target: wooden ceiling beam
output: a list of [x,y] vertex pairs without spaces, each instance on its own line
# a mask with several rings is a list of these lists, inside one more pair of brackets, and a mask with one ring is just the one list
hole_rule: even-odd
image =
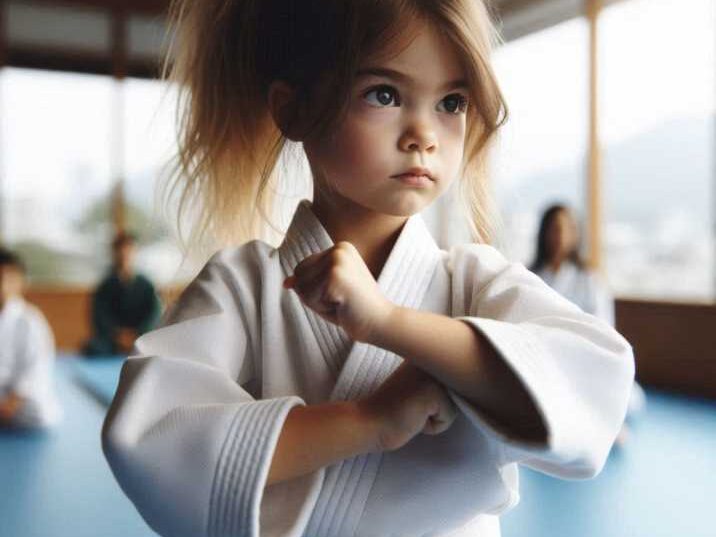
[[[111,56],[79,50],[63,50],[61,54],[55,49],[22,48],[17,47],[7,52],[6,65],[26,68],[113,76],[117,77],[117,68],[113,65]],[[127,61],[123,72],[125,77],[148,78],[158,78],[160,74],[160,67],[157,61],[140,59],[132,59]]]
[[29,3],[44,4],[54,6],[62,6],[92,8],[110,11],[122,11],[133,14],[158,15],[166,14],[171,0],[33,0]]
[[113,76],[118,79],[124,79],[127,75],[127,23],[126,12],[117,8],[112,13],[111,32]]
[[5,8],[3,0],[0,0],[0,68],[6,65],[7,60],[6,56],[7,52],[7,39],[5,27]]

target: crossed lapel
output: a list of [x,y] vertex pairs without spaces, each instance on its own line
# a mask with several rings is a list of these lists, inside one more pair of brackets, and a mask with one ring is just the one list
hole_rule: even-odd
[[[326,363],[337,378],[330,400],[349,400],[368,394],[390,374],[401,361],[395,354],[365,343],[352,341],[341,328],[325,320],[309,308],[303,307]],[[410,308],[419,308],[441,256],[439,249],[420,215],[416,213],[407,220],[378,278],[377,283],[384,296],[394,304]],[[296,265],[306,257],[332,247],[334,243],[330,236],[311,209],[311,201],[304,199],[299,203],[283,242],[279,248],[279,255],[285,275],[291,275]]]
[[[311,325],[327,364],[338,376],[330,398],[331,401],[356,400],[371,393],[402,363],[402,358],[381,348],[364,343],[350,341],[345,332],[305,307]],[[382,453],[369,453],[339,462],[327,469],[321,491],[304,534],[314,537],[333,537],[354,534],[382,459]],[[420,215],[416,214],[410,217],[404,226],[376,282],[386,298],[397,305],[417,309],[421,304],[441,257],[441,252]],[[305,257],[333,246],[333,241],[312,210],[309,200],[301,200],[280,250],[281,261],[286,275],[292,274],[294,267]]]

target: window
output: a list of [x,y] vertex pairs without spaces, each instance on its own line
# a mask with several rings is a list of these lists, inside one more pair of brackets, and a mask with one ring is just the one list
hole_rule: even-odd
[[107,264],[106,247],[108,235],[112,232],[109,197],[113,184],[111,168],[111,110],[113,98],[113,83],[110,77],[59,73],[25,69],[5,68],[0,75],[0,153],[2,161],[0,191],[0,231],[3,241],[19,252],[28,264],[30,282],[34,284],[69,284],[86,285],[95,282]]
[[618,294],[642,298],[689,300],[712,300],[714,296],[714,259],[713,210],[716,86],[715,80],[716,4],[711,0],[633,0],[618,3],[604,10],[599,23],[601,75],[604,204],[604,257],[610,283]]
[[588,29],[586,21],[580,17],[502,45],[494,54],[495,70],[509,109],[510,117],[502,132],[493,162],[494,191],[503,222],[498,244],[508,257],[527,264],[532,260],[541,213],[550,204],[558,201],[570,204],[577,215],[584,215],[583,197],[588,126],[588,53]]
[[124,135],[125,189],[127,228],[138,235],[139,243],[137,258],[137,269],[151,277],[156,284],[163,285],[186,279],[189,270],[177,245],[172,231],[175,227],[174,222],[166,222],[161,200],[157,187],[166,175],[166,164],[175,151],[176,143],[175,108],[175,96],[165,83],[155,80],[128,79],[123,83],[124,112],[123,117]]

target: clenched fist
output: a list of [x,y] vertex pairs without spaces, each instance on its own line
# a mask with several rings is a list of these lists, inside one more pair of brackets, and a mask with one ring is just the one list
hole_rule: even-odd
[[295,290],[304,304],[325,319],[343,328],[352,339],[358,341],[366,341],[385,324],[394,306],[381,292],[376,281],[356,248],[350,242],[342,241],[337,243],[331,248],[305,258],[294,268],[294,274],[284,280],[284,287]]
[[376,418],[380,424],[377,451],[393,451],[402,447],[418,434],[439,435],[451,427],[457,416],[458,411],[444,387],[428,374],[407,362],[403,362],[384,382],[378,389],[369,396],[357,402],[359,408],[368,415]]

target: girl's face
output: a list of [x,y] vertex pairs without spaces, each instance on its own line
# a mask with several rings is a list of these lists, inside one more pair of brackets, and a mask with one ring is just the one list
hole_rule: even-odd
[[558,212],[552,220],[548,228],[547,235],[548,248],[551,253],[551,259],[559,258],[560,259],[565,257],[573,251],[577,244],[577,230],[575,222],[570,213],[562,210]]
[[461,64],[453,48],[428,24],[418,22],[417,35],[408,46],[392,58],[365,62],[360,68],[351,92],[351,98],[345,119],[332,135],[316,140],[304,140],[304,145],[316,182],[325,186],[342,202],[357,204],[370,211],[397,216],[408,216],[420,211],[443,193],[460,171],[463,155],[468,93]]

